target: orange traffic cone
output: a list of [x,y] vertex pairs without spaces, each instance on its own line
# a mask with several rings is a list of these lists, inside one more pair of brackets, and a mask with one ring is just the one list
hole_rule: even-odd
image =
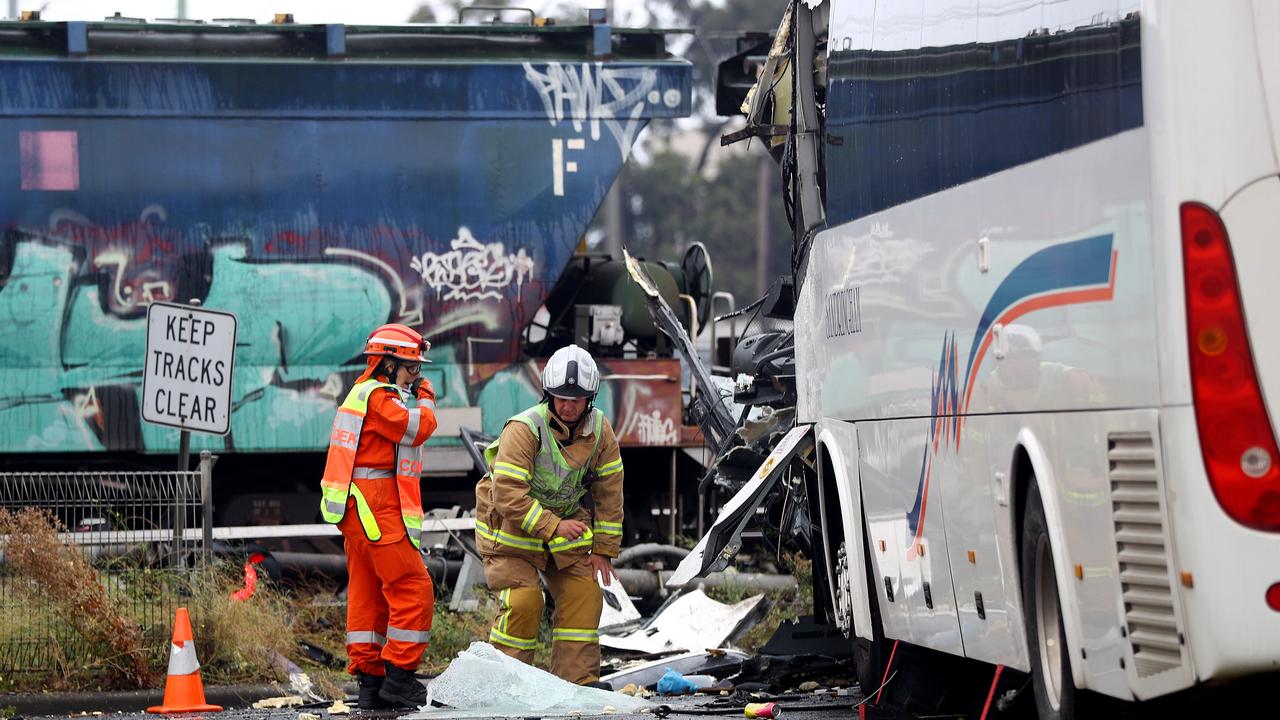
[[177,608],[163,704],[147,708],[150,713],[176,713],[222,711],[222,707],[206,703],[188,612],[186,608]]

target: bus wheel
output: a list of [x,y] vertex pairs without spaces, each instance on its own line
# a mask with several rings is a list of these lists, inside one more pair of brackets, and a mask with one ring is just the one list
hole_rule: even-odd
[[1038,488],[1034,482],[1030,485],[1024,513],[1020,555],[1022,591],[1035,701],[1039,719],[1066,719],[1075,717],[1076,693],[1070,667],[1054,565],[1044,512]]

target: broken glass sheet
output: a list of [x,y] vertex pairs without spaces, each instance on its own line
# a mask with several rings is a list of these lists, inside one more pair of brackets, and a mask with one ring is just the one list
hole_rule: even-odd
[[423,709],[413,714],[404,716],[403,720],[421,720],[441,718],[469,718],[537,715],[541,717],[603,714],[608,707],[619,713],[635,712],[657,706],[648,701],[605,690],[574,685],[544,671],[509,657],[485,642],[473,642],[467,650],[460,652],[445,671],[428,685],[428,705],[433,700],[449,706]]

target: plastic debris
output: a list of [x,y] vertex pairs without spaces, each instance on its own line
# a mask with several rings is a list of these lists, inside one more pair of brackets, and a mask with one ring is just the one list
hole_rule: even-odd
[[[401,720],[414,720],[432,718],[471,718],[501,716],[563,715],[576,714],[600,714],[605,707],[611,707],[616,712],[635,712],[654,705],[645,700],[601,689],[578,686],[507,656],[487,643],[475,642],[454,659],[446,670],[428,684],[428,705],[434,700],[449,707],[428,708],[406,716]],[[494,692],[494,688],[502,688],[502,693]]]
[[274,709],[297,706],[304,704],[304,699],[298,696],[290,695],[263,699],[253,703],[254,709]]
[[341,699],[337,699],[328,709],[328,713],[331,715],[335,715],[350,714],[351,710],[351,707],[347,705]]
[[316,714],[312,713],[299,713],[296,720],[320,720],[320,716]]
[[678,672],[670,667],[666,671],[657,684],[657,690],[660,694],[669,695],[692,693],[697,690],[697,686]]
[[327,699],[315,692],[312,681],[305,672],[298,671],[289,673],[290,688],[295,695],[315,701],[323,701]]

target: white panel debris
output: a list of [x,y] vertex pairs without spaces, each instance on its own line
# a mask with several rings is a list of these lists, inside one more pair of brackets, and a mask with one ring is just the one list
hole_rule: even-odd
[[729,606],[707,597],[700,588],[683,595],[670,603],[645,626],[624,635],[602,635],[600,642],[603,647],[652,654],[660,654],[703,650],[722,646],[747,619],[764,599],[764,595],[756,595]]

